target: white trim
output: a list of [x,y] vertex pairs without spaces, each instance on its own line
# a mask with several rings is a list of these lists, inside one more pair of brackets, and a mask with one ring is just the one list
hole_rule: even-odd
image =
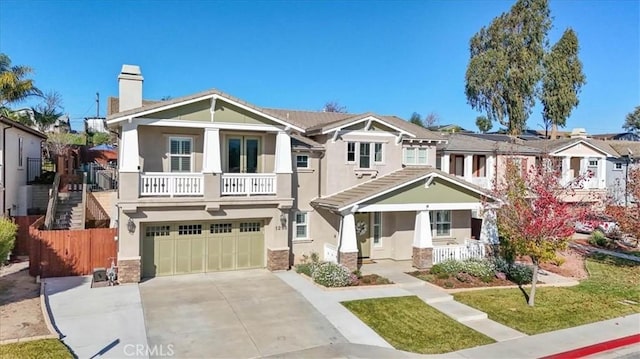
[[139,150],[139,142],[138,137],[137,124],[125,123],[122,127],[122,131],[120,139],[119,158],[119,172],[126,172],[135,173],[140,171]]
[[339,237],[340,241],[339,248],[339,252],[344,253],[356,253],[358,252],[356,231],[355,226],[355,218],[354,213],[350,212],[343,215],[341,220]]
[[[371,216],[371,236],[372,248],[379,248],[383,247],[382,232],[383,225],[382,212],[373,212]],[[379,228],[379,234],[378,243],[376,243],[375,232],[376,223],[375,222],[376,213],[379,214],[380,219],[380,223],[378,224]]]
[[470,203],[426,203],[404,204],[384,204],[364,205],[358,208],[357,212],[401,212],[405,211],[444,210],[476,210],[482,208],[482,203],[468,202]]
[[343,129],[346,127],[352,126],[359,123],[369,121],[375,121],[380,123],[401,133],[409,135],[411,137],[418,137],[411,133],[401,129],[378,118],[374,116],[367,116],[363,118],[358,120],[348,122],[344,124],[330,128],[321,132],[323,134],[327,134],[334,131],[338,131]]
[[204,132],[204,139],[202,161],[203,161],[202,170],[203,173],[222,173],[221,164],[220,137],[220,133],[219,129],[206,128]]
[[[167,134],[167,148],[168,170],[165,172],[174,173],[194,173],[196,172],[194,168],[195,163],[195,148],[194,150],[195,141],[194,136],[181,134]],[[178,171],[174,172],[171,167],[172,165],[171,161],[174,156],[178,158],[186,158],[188,155],[180,154],[171,154],[171,141],[176,140],[180,141],[185,140],[189,140],[190,144],[190,152],[188,156],[190,161],[189,167],[189,171]]]
[[[299,210],[294,212],[294,229],[293,242],[302,241],[307,241],[311,238],[310,236],[309,215],[310,211],[308,211]],[[304,225],[305,227],[305,237],[297,237],[297,231],[298,225]],[[296,219],[298,214],[304,214],[305,216],[305,222],[303,223],[298,223]]]
[[[296,153],[295,156],[295,165],[296,169],[311,169],[311,164],[309,158],[310,158],[308,154],[300,154]],[[298,157],[306,157],[307,159],[307,166],[303,167],[298,166]]]
[[147,118],[143,119],[136,119],[136,125],[145,125],[158,126],[171,127],[190,128],[211,129],[236,130],[241,131],[272,132],[276,132],[283,131],[283,129],[276,126],[264,124],[257,125],[255,124],[242,124],[230,123],[214,122],[216,123],[197,121],[178,120],[166,119],[150,119]]
[[[566,156],[563,154],[558,154],[558,152],[561,152],[567,149],[577,145],[581,143],[595,150],[596,151],[606,155],[606,157],[619,157],[610,154],[594,145],[588,142],[583,140],[579,140],[579,141],[571,143],[553,151],[550,154],[553,156]],[[580,157],[578,156],[570,156],[573,157]]]
[[[433,210],[429,211],[429,215],[433,214],[433,221],[431,221],[432,231],[432,237],[441,238],[451,238],[451,234],[453,226],[452,227],[453,221],[453,215],[451,209],[439,209],[437,210]],[[437,212],[448,212],[449,216],[449,222],[439,222],[443,224],[449,223],[449,229],[448,233],[444,234],[438,235],[437,223]]]
[[413,247],[418,248],[433,248],[433,234],[430,221],[430,211],[426,210],[420,210],[416,212],[414,229],[413,238]]
[[262,117],[285,126],[288,126],[300,132],[305,133],[304,129],[300,128],[280,119],[235,101],[223,96],[216,94],[208,94],[192,99],[182,101],[152,109],[131,114],[120,117],[117,117],[107,121],[107,125],[117,123],[126,120],[130,120],[133,118],[138,118],[145,115],[162,111],[174,108],[209,99],[219,100],[218,99]]
[[289,134],[284,131],[279,131],[276,137],[275,156],[274,173],[292,173],[292,161],[291,144],[291,140]]
[[348,138],[352,136],[357,137],[354,141],[361,141],[360,136],[369,137],[397,137],[394,134],[386,132],[376,132],[356,131],[340,130],[342,131],[337,131],[344,140],[348,140]]
[[419,177],[411,181],[403,183],[381,192],[379,192],[371,196],[367,197],[347,206],[340,208],[339,211],[343,211],[353,206],[370,200],[385,194],[396,190],[411,184],[427,178],[433,176],[437,177],[466,189],[481,195],[496,199],[490,195],[484,192],[463,184],[464,181],[458,182],[453,181],[447,177],[441,175],[437,173],[429,173],[429,174]]

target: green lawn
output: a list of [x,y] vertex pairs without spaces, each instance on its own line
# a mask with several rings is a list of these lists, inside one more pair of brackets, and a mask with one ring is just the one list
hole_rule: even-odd
[[[535,307],[529,307],[521,289],[498,289],[456,293],[453,298],[487,313],[489,318],[528,334],[536,334],[566,328],[640,312],[640,270],[640,264],[603,255],[596,255],[587,259],[586,264],[590,277],[574,287],[559,288],[551,287],[537,288]],[[637,303],[629,303],[623,304],[626,299]]]
[[397,349],[412,352],[426,354],[440,354],[492,343],[494,340],[459,323],[431,307],[415,296],[408,296],[351,301],[341,303],[388,342]]
[[26,342],[2,345],[0,345],[0,358],[5,359],[22,358],[32,358],[36,359],[43,358],[52,359],[73,358],[73,356],[65,345],[60,341],[56,339],[44,339],[42,340],[38,340]]

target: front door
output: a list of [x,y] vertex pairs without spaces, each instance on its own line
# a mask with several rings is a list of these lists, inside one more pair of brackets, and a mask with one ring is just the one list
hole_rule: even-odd
[[357,213],[355,216],[356,228],[356,232],[358,248],[358,254],[359,258],[370,258],[371,245],[370,236],[371,231],[370,224],[370,217],[369,213]]
[[236,137],[231,137],[227,139],[227,172],[232,173],[255,173],[259,172],[260,139],[256,137],[238,136]]

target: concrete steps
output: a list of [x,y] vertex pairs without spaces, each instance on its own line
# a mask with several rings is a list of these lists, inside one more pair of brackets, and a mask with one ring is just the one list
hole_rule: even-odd
[[69,192],[65,193],[59,193],[54,222],[54,229],[83,229],[84,227],[83,219],[84,213],[84,205],[82,202],[82,193],[78,192]]

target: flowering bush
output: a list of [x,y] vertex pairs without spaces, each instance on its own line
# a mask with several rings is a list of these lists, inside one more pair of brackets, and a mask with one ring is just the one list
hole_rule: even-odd
[[516,263],[510,263],[503,258],[498,257],[493,260],[493,263],[498,273],[504,273],[506,278],[519,285],[532,283],[533,272],[532,268],[526,264]]
[[319,264],[312,273],[312,277],[315,282],[326,287],[345,287],[351,285],[353,280],[352,274],[347,267],[339,264],[328,262]]
[[17,225],[9,219],[5,218],[0,218],[0,265],[4,264],[14,247],[17,230]]
[[492,262],[485,260],[469,259],[464,261],[454,260],[447,260],[433,266],[430,271],[431,274],[442,275],[456,275],[459,273],[466,273],[472,276],[480,278],[486,281],[492,278],[495,274],[495,267]]

